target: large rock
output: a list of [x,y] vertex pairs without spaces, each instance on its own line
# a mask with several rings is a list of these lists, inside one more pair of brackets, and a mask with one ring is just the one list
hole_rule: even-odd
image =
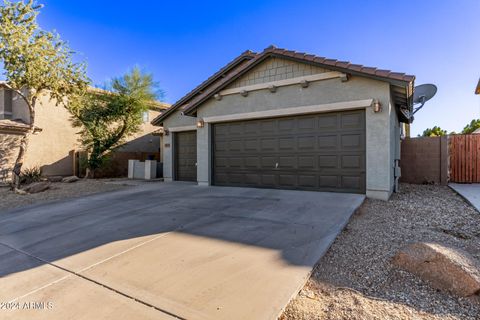
[[50,183],[48,182],[35,182],[37,183],[33,183],[23,188],[22,190],[26,192],[31,194],[33,193],[37,193],[42,192],[50,188]]
[[61,182],[63,180],[63,176],[49,176],[48,179],[48,181],[53,182]]
[[453,293],[463,297],[475,295],[480,293],[480,267],[477,261],[470,255],[462,250],[435,243],[413,243],[399,251],[393,258],[393,264],[416,275],[429,282],[433,287]]
[[62,182],[67,183],[72,183],[77,181],[80,179],[76,176],[69,176],[64,178],[63,177]]

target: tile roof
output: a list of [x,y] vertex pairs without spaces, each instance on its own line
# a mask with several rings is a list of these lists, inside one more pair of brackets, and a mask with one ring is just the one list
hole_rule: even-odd
[[[298,61],[317,65],[328,69],[372,78],[389,82],[393,84],[407,87],[412,90],[415,76],[383,69],[379,69],[374,67],[369,67],[357,64],[353,64],[347,61],[341,61],[334,59],[330,59],[306,53],[277,48],[274,46],[269,46],[262,52],[257,54],[247,50],[250,57],[249,61],[241,65],[237,64],[233,71],[219,80],[212,84],[209,80],[213,78],[217,80],[219,74],[223,74],[222,69],[173,105],[170,109],[165,112],[152,121],[152,124],[158,124],[176,109],[181,108],[184,114],[190,115],[204,101],[231,83],[240,76],[262,61],[271,56],[281,57]],[[246,53],[242,53],[235,61]],[[229,63],[225,68],[230,66]]]

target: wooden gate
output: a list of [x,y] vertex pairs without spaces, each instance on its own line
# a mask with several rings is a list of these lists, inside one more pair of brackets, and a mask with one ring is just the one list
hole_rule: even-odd
[[460,183],[480,183],[480,134],[472,134],[468,135],[452,135],[449,137],[450,143],[450,181]]

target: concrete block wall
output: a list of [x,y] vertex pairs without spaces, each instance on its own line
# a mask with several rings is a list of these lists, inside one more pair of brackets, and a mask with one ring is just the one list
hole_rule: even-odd
[[416,184],[431,183],[446,185],[448,182],[448,136],[442,137],[429,137],[407,138],[401,142],[401,155],[400,166],[402,171],[401,182],[412,183]]

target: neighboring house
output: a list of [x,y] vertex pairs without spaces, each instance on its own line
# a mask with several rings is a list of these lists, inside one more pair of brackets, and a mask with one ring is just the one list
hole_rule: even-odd
[[403,74],[276,48],[272,46],[259,53],[246,51],[181,99],[151,123],[164,126],[164,134],[162,138],[164,174],[165,180],[182,180],[197,181],[199,185],[216,185],[363,193],[372,198],[389,199],[400,171],[397,167],[400,156],[400,138],[404,123],[409,123],[415,77]]
[[[50,101],[49,95],[43,95],[36,107],[35,122],[36,130],[30,137],[25,160],[23,168],[41,167],[43,175],[72,175],[74,171],[74,153],[82,149],[78,141],[80,128],[71,127],[70,114],[65,107],[55,105],[54,101]],[[0,82],[0,171],[11,170],[18,152],[18,142],[29,127],[28,123],[29,119],[28,107],[22,99]],[[127,143],[117,150],[121,152],[158,154],[160,150],[159,139],[152,134],[157,128],[149,122],[169,106],[161,103],[156,103],[149,112],[144,115],[144,123],[140,132],[129,138]]]

